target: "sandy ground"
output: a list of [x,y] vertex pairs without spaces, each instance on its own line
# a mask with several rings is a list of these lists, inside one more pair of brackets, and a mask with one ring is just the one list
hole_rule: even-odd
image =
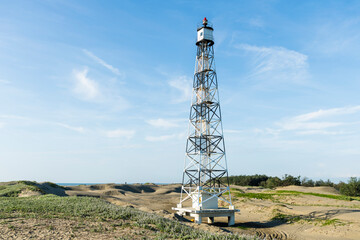
[[[236,213],[236,225],[232,227],[226,227],[226,218],[218,218],[213,225],[206,224],[204,218],[204,223],[197,227],[215,232],[228,231],[260,236],[266,239],[343,239],[360,239],[360,202],[339,200],[308,195],[275,196],[275,200],[240,198],[234,198],[233,202],[236,208],[240,209],[240,213]],[[101,185],[69,187],[65,194],[82,196],[88,195],[101,197],[115,204],[126,206],[131,205],[144,211],[153,212],[168,218],[176,218],[175,212],[170,209],[179,202],[180,189],[180,185],[126,185],[105,184]],[[276,189],[277,190],[283,190],[337,195],[338,193],[334,188],[328,187],[309,187],[289,186]],[[276,220],[272,220],[275,214],[282,214],[296,216],[302,220],[297,221],[293,223],[286,223]],[[269,189],[233,186],[232,187],[244,192],[254,193],[269,192]],[[188,225],[197,225],[188,221]]]
[[84,221],[80,222],[67,219],[45,219],[23,218],[14,218],[0,221],[0,239],[4,239],[8,240],[13,239],[70,239],[108,240],[111,239],[144,239],[144,235],[151,239],[156,238],[151,231],[145,229],[132,226],[133,227],[115,227],[117,223],[105,222],[97,223],[99,222]]
[[[155,213],[167,218],[178,219],[191,226],[214,232],[235,232],[250,235],[256,235],[264,239],[292,239],[296,240],[303,239],[360,239],[360,202],[339,200],[309,195],[274,195],[274,199],[260,199],[237,197],[233,197],[233,203],[240,213],[236,213],[236,226],[227,227],[226,218],[215,218],[215,223],[211,225],[205,223],[207,219],[200,225],[195,224],[188,219],[180,218],[170,209],[178,204],[181,186],[176,184],[170,185],[136,184],[131,185],[121,184],[100,184],[87,186],[83,185],[69,187],[65,190],[49,188],[45,190],[62,196],[66,195],[73,196],[88,196],[99,197],[117,205],[134,207],[144,211]],[[125,235],[121,230],[112,231],[111,236],[106,233],[96,233],[96,226],[86,224],[74,228],[75,223],[55,218],[51,224],[39,219],[28,220],[14,219],[13,222],[3,222],[0,226],[0,236],[12,236],[12,239],[26,239],[32,236],[49,236],[44,239],[65,239],[70,239],[74,235],[79,239],[107,239]],[[280,190],[297,191],[306,193],[339,194],[336,190],[330,187],[308,187],[291,186],[275,189]],[[247,193],[275,193],[274,190],[264,189],[253,187],[247,187],[231,186],[239,191]],[[296,217],[296,221],[289,223],[271,219],[277,214]],[[130,233],[130,239],[146,235],[146,230],[140,229],[134,229],[134,234]],[[24,193],[23,196],[28,196],[32,193]],[[107,229],[112,226],[102,226]],[[67,231],[71,225],[71,231]]]

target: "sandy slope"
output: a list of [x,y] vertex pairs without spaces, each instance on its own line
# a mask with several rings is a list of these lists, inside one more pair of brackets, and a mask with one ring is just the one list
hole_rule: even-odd
[[[181,218],[170,209],[178,203],[180,195],[180,185],[176,184],[165,185],[143,184],[108,184],[71,186],[64,189],[55,187],[47,183],[37,184],[44,192],[64,196],[86,196],[99,197],[117,205],[132,206],[141,210],[158,214],[167,218],[177,219],[191,226],[214,232],[235,232],[259,236],[265,239],[330,239],[360,239],[360,202],[340,200],[310,195],[307,193],[329,194],[336,195],[340,194],[334,189],[329,187],[316,187],[312,188],[295,186],[284,187],[273,190],[251,187],[232,186],[233,190],[233,204],[242,211],[236,214],[236,225],[232,227],[227,227],[226,218],[216,218],[213,225],[206,224],[204,218],[204,224],[199,225],[192,223],[191,219]],[[52,239],[56,236],[65,239],[72,239],[72,233],[67,231],[70,222],[59,219],[53,219],[50,227],[47,221],[32,219],[5,219],[0,225],[0,239],[5,236],[10,236],[14,239],[24,239],[31,236],[47,236],[48,239]],[[94,235],[88,233],[95,227],[85,225],[80,226],[76,233],[79,239],[109,239],[110,237],[123,236],[132,233],[116,232],[114,236],[99,233]],[[252,193],[273,194],[271,199],[264,199],[246,198],[238,194],[239,192]],[[290,223],[273,219],[275,215],[291,217],[294,221]],[[280,194],[275,191],[280,190],[302,192],[308,194]],[[37,192],[25,191],[20,195],[24,197],[40,193]],[[142,229],[134,229],[134,234],[140,238]],[[8,225],[13,228],[6,227]]]
[[[226,227],[226,219],[222,218],[216,219],[216,223],[212,226],[204,224],[197,227],[216,232],[223,231],[229,231],[250,234],[254,234],[271,239],[360,239],[360,202],[339,200],[308,195],[289,195],[287,196],[274,196],[274,200],[266,200],[238,197],[234,198],[234,205],[242,211],[236,215],[236,225],[233,227]],[[122,205],[131,205],[142,210],[150,212],[154,212],[165,217],[172,218],[176,217],[171,209],[179,201],[180,189],[180,185],[146,185],[136,184],[132,185],[100,184],[101,185],[81,186],[70,187],[64,192],[68,195],[89,196],[101,197],[115,204]],[[330,187],[316,187],[312,188],[295,186],[289,186],[276,189],[281,190],[318,193],[325,194],[339,194],[336,190]],[[284,214],[298,217],[302,219],[293,223],[286,223],[276,220],[272,220],[275,214]],[[264,189],[253,187],[245,187],[233,186],[240,191],[254,193],[269,192],[269,189]],[[334,222],[327,221],[335,218]],[[187,224],[195,225],[189,222]]]
[[[299,195],[297,196],[282,196],[275,200],[277,201],[252,199],[238,199],[234,201],[237,208],[241,209],[241,213],[237,217],[237,221],[241,226],[253,228],[257,231],[268,231],[282,234],[283,238],[294,239],[360,239],[360,201],[343,201],[332,199],[306,195]],[[336,194],[336,189],[326,187],[310,188],[294,186],[283,188],[277,190],[287,190],[303,192],[311,192],[325,194]],[[275,213],[279,213],[288,215],[297,216],[304,219],[291,224],[286,224],[276,221],[271,220]],[[336,219],[336,223],[332,224],[326,225],[326,220]],[[247,192],[247,188],[243,188],[243,192]],[[254,192],[253,187],[250,191]]]
[[[115,228],[112,226],[112,222],[95,223],[90,221],[85,221],[81,222],[67,219],[47,219],[25,218],[16,218],[12,219],[6,219],[0,222],[0,239],[8,240],[37,239],[62,239],[66,240],[75,239],[98,240],[121,239],[133,239],[140,240],[145,238],[142,236],[151,236],[151,231],[141,228],[136,227],[126,228]],[[104,231],[100,231],[97,229],[108,229]],[[148,239],[154,239],[154,237],[148,237]]]
[[339,191],[332,187],[323,186],[315,187],[309,187],[297,186],[291,185],[293,186],[279,187],[275,189],[277,190],[281,190],[294,191],[307,192],[325,194],[329,194],[338,195],[340,194]]

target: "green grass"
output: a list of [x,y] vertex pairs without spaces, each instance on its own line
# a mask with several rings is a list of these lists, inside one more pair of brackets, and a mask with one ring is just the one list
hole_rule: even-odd
[[273,218],[270,220],[276,220],[284,222],[291,223],[297,222],[301,220],[303,220],[305,219],[301,216],[290,215],[277,212]]
[[43,192],[37,185],[35,182],[25,181],[18,181],[16,182],[4,183],[4,185],[0,185],[0,197],[17,197],[22,191],[26,190],[30,191]]
[[338,219],[330,219],[318,218],[314,218],[309,216],[303,215],[292,215],[280,213],[275,211],[275,214],[272,220],[275,220],[284,222],[289,223],[304,222],[313,223],[316,225],[324,226],[328,226],[332,225],[335,226],[339,225],[343,225],[346,224],[342,222]]
[[231,195],[236,198],[240,197],[241,198],[245,198],[267,200],[274,200],[274,195],[276,195],[277,194],[267,193],[246,193],[239,189],[233,189],[232,187],[231,191]]
[[241,226],[237,226],[237,228],[244,230],[248,230],[249,228],[250,227]]
[[356,200],[360,201],[360,197],[351,197],[343,195],[322,194],[318,193],[304,192],[295,191],[283,190],[279,190],[275,192],[257,193],[244,193],[243,191],[236,189],[231,189],[232,195],[236,197],[249,198],[255,199],[268,200],[277,201],[276,196],[280,197],[283,196],[290,196],[307,195],[311,195],[313,196],[327,198],[339,200],[350,201]]
[[338,219],[326,219],[328,220],[322,220],[324,221],[320,224],[323,226],[336,225],[343,225],[343,223]]
[[50,186],[54,188],[59,188],[66,189],[66,187],[58,185],[52,182],[44,182],[44,184],[48,184]]
[[324,207],[332,207],[343,208],[356,209],[360,209],[360,205],[343,205],[327,204],[297,204],[293,203],[288,205],[297,206],[312,206],[319,207],[317,206]]
[[360,197],[351,197],[343,195],[322,194],[318,193],[305,192],[293,191],[283,190],[279,190],[275,192],[281,194],[303,195],[309,195],[326,198],[349,201],[356,200],[360,201]]
[[[20,217],[25,218],[51,218],[72,219],[82,221],[106,222],[119,223],[123,220],[132,222],[129,227],[133,226],[145,229],[152,229],[164,238],[191,239],[256,239],[232,234],[214,234],[193,228],[176,221],[163,218],[154,214],[148,213],[132,208],[117,206],[109,203],[101,199],[88,197],[60,197],[51,194],[46,195],[22,198],[12,197],[0,197],[0,219],[8,219]],[[104,231],[101,227],[94,227],[93,232]]]
[[236,193],[235,195],[236,197],[251,198],[265,200],[274,200],[274,194],[262,193]]

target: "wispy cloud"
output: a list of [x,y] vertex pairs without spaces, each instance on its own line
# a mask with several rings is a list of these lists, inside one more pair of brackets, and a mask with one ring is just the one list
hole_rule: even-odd
[[168,84],[172,87],[178,90],[181,94],[173,100],[174,102],[178,103],[186,101],[190,101],[191,96],[192,92],[191,83],[191,79],[186,76],[180,76],[176,78],[169,81]]
[[179,127],[179,123],[178,122],[182,120],[176,119],[166,119],[158,118],[160,119],[155,119],[147,120],[146,122],[152,126],[160,128],[166,128],[164,129],[170,128]]
[[339,131],[334,131],[318,130],[310,130],[306,131],[300,131],[296,133],[299,135],[343,135],[348,133],[349,132]]
[[85,70],[73,70],[74,79],[75,81],[75,85],[72,91],[76,94],[81,98],[85,100],[89,100],[94,99],[100,95],[100,93],[98,85],[95,81],[91,79],[87,76],[88,72],[88,68],[83,69]]
[[30,120],[30,118],[18,115],[8,115],[4,114],[6,115],[0,115],[0,118],[11,119],[27,120]]
[[243,133],[243,131],[241,130],[225,129],[224,130],[223,132],[226,133],[232,134]]
[[142,148],[142,145],[140,144],[121,144],[123,145],[109,146],[105,148],[112,149],[137,149]]
[[309,44],[307,48],[313,50],[316,54],[333,55],[340,56],[346,54],[349,56],[349,54],[357,54],[359,47],[360,34],[358,31],[354,31],[354,29],[359,29],[360,25],[360,20],[358,16],[346,16],[348,15],[337,18],[329,18],[314,22],[311,27],[310,31],[313,33],[310,40],[304,44]]
[[238,49],[243,50],[251,54],[252,60],[253,70],[250,77],[258,79],[264,81],[272,81],[302,84],[304,84],[308,78],[308,65],[307,61],[308,57],[301,53],[281,47],[262,47],[245,44],[241,44],[234,46]]
[[106,131],[105,133],[107,137],[112,138],[120,138],[131,139],[135,134],[135,130],[118,129],[114,129],[116,130]]
[[146,136],[145,139],[146,141],[153,142],[158,142],[165,141],[173,139],[181,140],[185,140],[186,135],[185,132],[180,132],[182,133],[166,135],[152,136]]
[[94,60],[98,63],[106,68],[115,74],[122,77],[124,76],[124,73],[123,73],[117,68],[107,63],[102,59],[98,57],[91,52],[85,49],[83,49],[83,52],[88,56]]
[[84,133],[85,131],[86,130],[82,127],[76,127],[72,126],[62,123],[55,123],[58,125],[67,129],[81,133]]
[[339,108],[335,108],[324,110],[321,109],[317,111],[312,112],[305,114],[300,115],[293,118],[296,121],[307,121],[323,117],[326,117],[339,115],[352,114],[360,111],[360,105],[356,106],[352,106]]
[[277,132],[282,131],[296,131],[297,134],[304,135],[320,134],[325,135],[334,135],[347,134],[348,132],[340,130],[334,131],[330,131],[326,129],[328,129],[351,124],[357,124],[357,122],[349,122],[344,119],[341,121],[333,121],[330,117],[336,117],[355,113],[360,112],[360,106],[350,106],[352,107],[332,108],[333,109],[320,110],[292,117],[276,123],[279,128]]
[[311,129],[324,129],[339,126],[345,124],[341,122],[316,122],[298,121],[293,118],[277,124],[284,130],[292,130]]
[[112,110],[117,111],[122,111],[130,108],[132,105],[131,103],[121,96],[113,96],[111,97],[107,100],[112,106]]
[[265,24],[263,20],[259,17],[254,17],[256,18],[250,18],[249,21],[249,25],[253,26],[254,27],[263,27]]
[[11,82],[7,80],[1,79],[0,78],[0,83],[5,84],[10,84]]
[[145,139],[146,141],[153,142],[159,142],[168,140],[173,139],[178,137],[178,135],[174,134],[170,135],[166,135],[158,136],[146,136]]
[[[85,128],[81,127],[77,127],[73,126],[63,123],[59,122],[55,122],[50,120],[36,118],[32,118],[23,116],[15,115],[0,115],[0,119],[8,119],[14,121],[12,122],[16,122],[13,120],[18,120],[19,123],[26,123],[26,125],[33,124],[53,125],[61,126],[61,127],[74,131],[81,133],[83,133],[86,131]],[[1,126],[1,121],[0,123],[0,128]]]

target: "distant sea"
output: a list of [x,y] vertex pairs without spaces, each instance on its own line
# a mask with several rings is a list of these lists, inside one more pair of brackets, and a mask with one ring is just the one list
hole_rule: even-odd
[[[104,184],[110,184],[108,183],[56,183],[57,185],[64,186],[72,186],[85,185],[89,185]],[[113,183],[116,184],[146,184],[144,183],[126,183],[122,182],[124,183]],[[164,185],[171,184],[173,183],[152,183],[158,185]]]
[[57,185],[64,186],[72,186],[85,185],[89,185],[100,184],[104,184],[102,183],[56,183]]

